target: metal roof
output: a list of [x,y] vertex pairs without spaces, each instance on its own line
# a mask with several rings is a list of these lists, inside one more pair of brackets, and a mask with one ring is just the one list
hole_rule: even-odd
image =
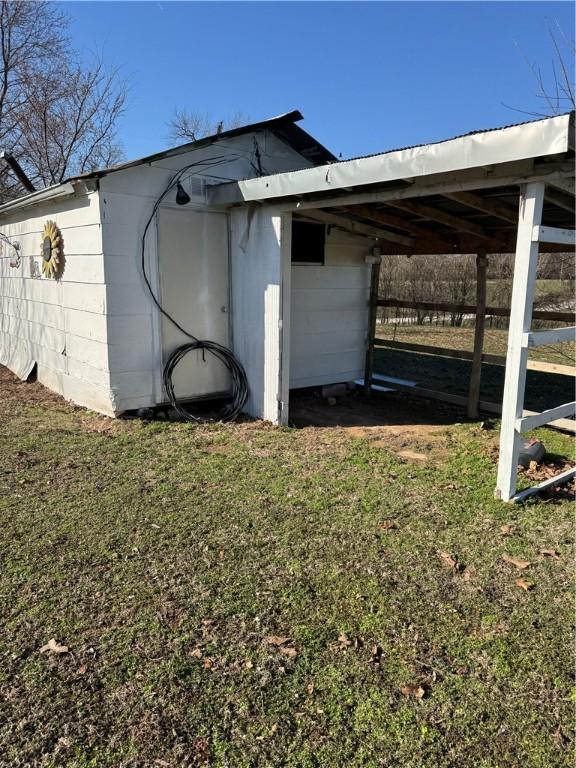
[[379,152],[356,156],[338,161],[343,162],[362,159],[379,156],[411,149],[416,149],[427,146],[432,146],[446,142],[455,140],[480,134],[485,134],[503,130],[510,128],[518,127],[540,122],[543,120],[548,120],[554,117],[568,117],[574,119],[574,111],[569,111],[558,115],[540,117],[515,123],[510,123],[505,125],[481,129],[476,129],[450,137],[431,142],[427,142],[390,149]]
[[68,177],[63,182],[55,184],[25,195],[0,205],[0,213],[50,199],[74,194],[72,182],[100,178],[112,173],[159,161],[163,159],[177,156],[192,150],[201,148],[231,138],[264,129],[268,130],[316,166],[334,162],[338,159],[311,135],[298,126],[296,122],[303,119],[303,115],[297,109],[262,121],[241,126],[215,134],[140,158],[100,169]]
[[335,161],[336,157],[313,137],[294,123],[303,119],[303,115],[297,109],[265,120],[241,126],[217,133],[150,155],[130,161],[68,177],[65,181],[70,181],[82,179],[99,178],[108,174],[172,157],[219,142],[223,140],[253,132],[263,129],[267,129],[294,149],[316,166]]
[[319,168],[307,168],[224,184],[213,191],[212,202],[221,204],[245,202],[322,193],[329,194],[362,186],[387,183],[442,173],[455,172],[567,152],[572,146],[574,112],[562,115],[481,131],[477,131],[430,144],[424,144],[341,161]]

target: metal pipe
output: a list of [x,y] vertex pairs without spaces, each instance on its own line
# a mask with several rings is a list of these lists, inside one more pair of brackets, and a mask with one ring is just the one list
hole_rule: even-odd
[[28,192],[35,192],[36,190],[34,186],[18,162],[13,155],[3,150],[0,154],[0,159],[4,160],[23,186]]

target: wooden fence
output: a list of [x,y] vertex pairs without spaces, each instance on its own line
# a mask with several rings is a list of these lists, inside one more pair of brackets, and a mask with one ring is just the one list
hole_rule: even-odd
[[[498,414],[502,407],[497,403],[480,402],[480,386],[482,363],[506,366],[506,360],[504,356],[483,353],[485,321],[487,316],[510,317],[510,310],[506,308],[486,306],[486,277],[487,259],[485,254],[479,253],[477,257],[477,303],[473,305],[460,305],[441,302],[409,301],[392,298],[383,299],[378,296],[380,265],[376,260],[372,265],[370,300],[369,337],[366,355],[364,389],[366,396],[371,393],[373,374],[375,346],[384,347],[465,360],[470,360],[472,364],[467,398],[418,387],[409,387],[409,393],[429,398],[466,406],[467,414],[470,418],[477,418],[480,410]],[[406,309],[429,312],[445,312],[457,315],[474,315],[475,319],[473,352],[404,342],[383,340],[376,337],[377,312],[379,307]],[[537,361],[528,361],[528,369],[570,376],[576,376],[575,367]],[[534,320],[551,322],[574,323],[574,312],[534,310],[532,316]],[[576,424],[573,420],[561,419],[554,425],[573,431]]]

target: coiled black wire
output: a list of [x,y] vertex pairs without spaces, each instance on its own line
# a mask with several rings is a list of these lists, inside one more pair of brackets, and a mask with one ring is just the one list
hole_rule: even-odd
[[201,417],[192,413],[184,408],[179,402],[174,392],[173,373],[176,367],[185,355],[194,350],[207,350],[223,363],[230,373],[232,390],[230,401],[221,409],[221,421],[232,421],[236,419],[246,402],[248,395],[248,383],[244,369],[229,349],[215,342],[203,340],[194,340],[175,349],[168,359],[165,365],[163,375],[164,386],[171,404],[180,416],[187,421],[202,421]]
[[164,308],[155,294],[146,271],[145,254],[145,246],[147,233],[160,205],[170,191],[175,188],[185,172],[193,168],[202,167],[213,167],[235,158],[228,155],[195,162],[184,167],[175,174],[156,202],[144,229],[141,242],[141,267],[146,286],[156,307],[176,328],[191,340],[174,350],[165,364],[163,371],[163,382],[170,403],[182,419],[191,422],[199,422],[207,419],[188,410],[179,402],[174,390],[173,375],[175,368],[185,355],[194,350],[207,351],[221,361],[231,374],[231,394],[229,400],[220,411],[220,421],[233,421],[238,417],[248,398],[248,383],[245,371],[230,349],[216,342],[198,339],[178,323]]

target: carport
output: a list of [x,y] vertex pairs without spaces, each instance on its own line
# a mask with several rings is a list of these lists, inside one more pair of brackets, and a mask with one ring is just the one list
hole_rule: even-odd
[[[421,145],[298,171],[261,177],[219,186],[212,192],[211,204],[235,208],[237,217],[244,216],[243,252],[248,259],[259,248],[260,268],[251,289],[267,293],[263,371],[255,373],[249,343],[243,361],[248,373],[259,380],[263,416],[282,424],[288,421],[290,369],[290,288],[291,276],[290,243],[293,221],[314,221],[365,239],[371,250],[366,258],[371,274],[367,319],[365,381],[366,392],[370,392],[380,264],[390,254],[424,254],[446,259],[455,254],[476,254],[478,275],[475,342],[467,410],[470,416],[478,415],[485,305],[485,271],[490,254],[515,254],[496,494],[504,500],[521,500],[531,493],[574,476],[574,469],[521,493],[516,492],[517,465],[522,433],[553,421],[575,417],[575,402],[566,403],[535,414],[523,411],[528,348],[575,338],[575,326],[543,331],[532,331],[534,291],[539,252],[563,252],[574,247],[574,113],[478,132],[432,144]],[[257,227],[277,233],[262,254],[262,242],[253,231]],[[235,296],[239,311],[245,297]]]

